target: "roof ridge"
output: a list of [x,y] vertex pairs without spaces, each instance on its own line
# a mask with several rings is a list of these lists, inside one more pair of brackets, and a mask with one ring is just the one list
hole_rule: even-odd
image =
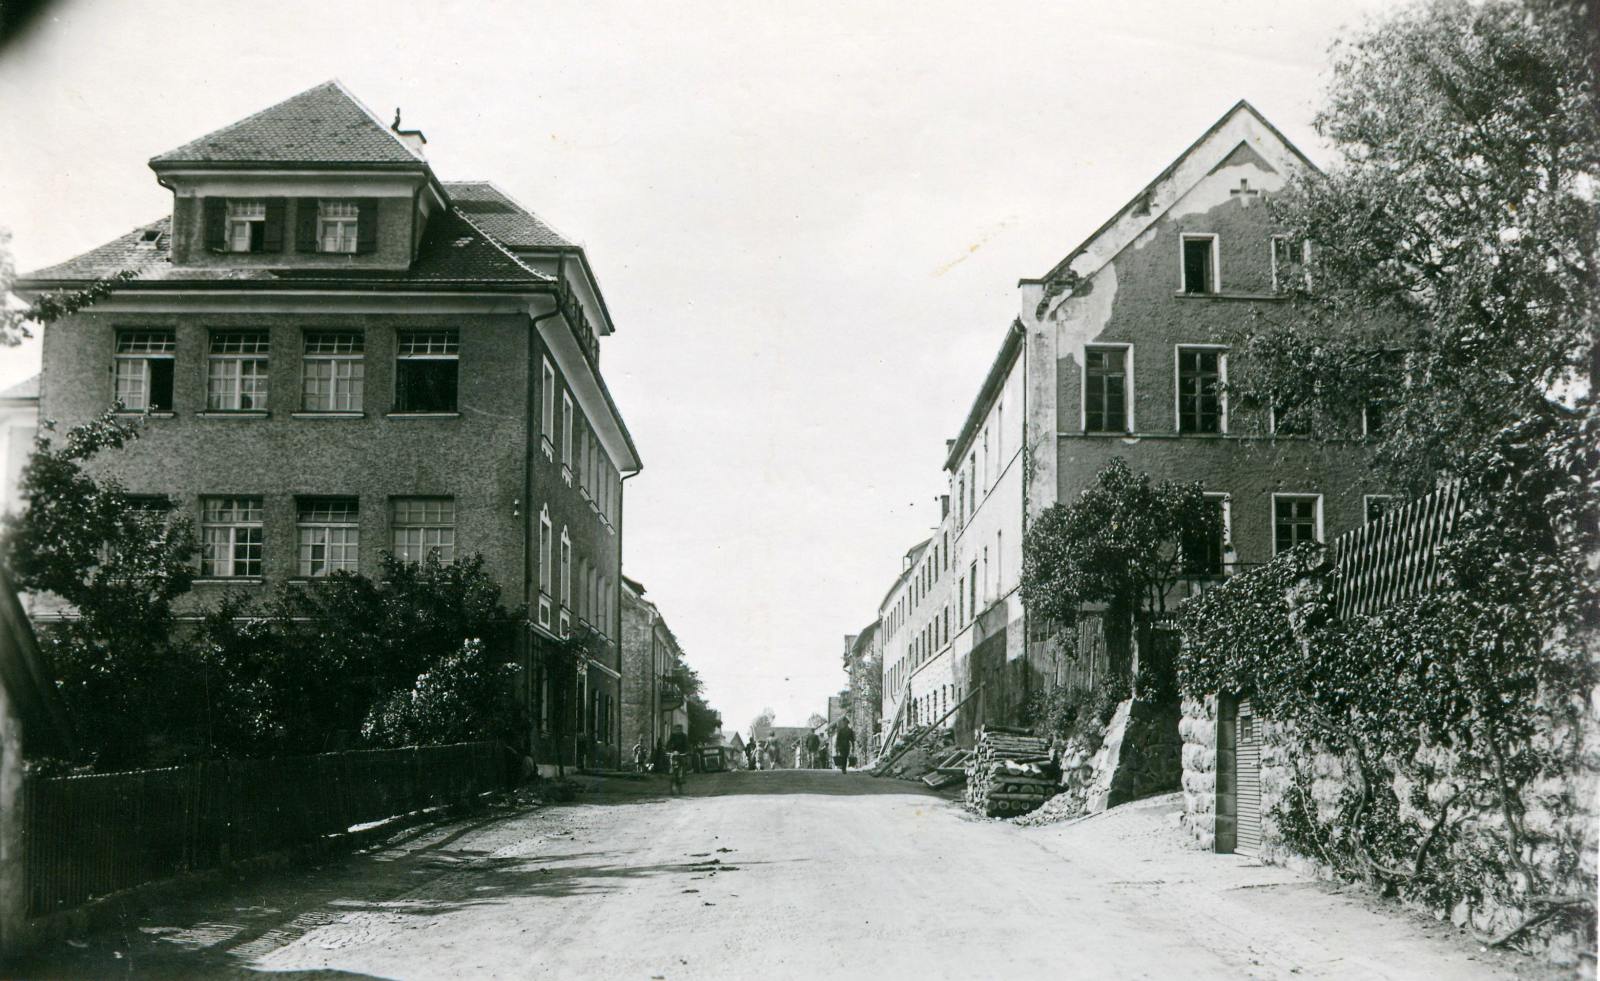
[[322,85],[333,85],[367,115],[377,127],[426,167],[428,164],[421,152],[412,147],[378,116],[338,78],[334,77]]
[[1237,113],[1246,112],[1258,122],[1294,156],[1314,170],[1320,170],[1302,151],[1245,98],[1240,98],[1184,149],[1170,160],[1155,178],[1147,182],[1130,198],[1044,274],[1035,278],[1024,278],[1024,283],[1045,283],[1055,279],[1104,234],[1112,229],[1123,216],[1148,196],[1157,185],[1177,173],[1179,166],[1225,126]]

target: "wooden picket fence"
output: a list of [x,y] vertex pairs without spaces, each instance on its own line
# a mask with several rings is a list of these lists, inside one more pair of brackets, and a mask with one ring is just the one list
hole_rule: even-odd
[[1329,542],[1333,571],[1334,606],[1340,619],[1376,613],[1397,602],[1429,592],[1440,584],[1439,549],[1452,533],[1465,506],[1460,482],[1447,482],[1433,492]]
[[26,779],[23,790],[25,867],[30,917],[71,909],[116,891],[299,846],[431,806],[462,802],[507,786],[508,772],[503,747],[493,742],[336,753],[277,759],[214,760],[167,768],[112,773]]

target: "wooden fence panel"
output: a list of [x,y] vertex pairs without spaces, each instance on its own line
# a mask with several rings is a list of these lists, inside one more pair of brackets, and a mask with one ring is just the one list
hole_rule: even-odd
[[25,863],[30,915],[37,916],[74,908],[92,899],[149,882],[279,851],[430,806],[462,801],[505,786],[506,770],[497,743],[473,743],[448,746],[348,752],[296,758],[205,761],[178,767],[116,773],[27,779],[23,790]]
[[1429,592],[1440,584],[1439,548],[1452,534],[1464,506],[1460,482],[1447,482],[1433,492],[1329,542],[1333,571],[1334,606],[1341,619],[1378,612],[1397,602]]

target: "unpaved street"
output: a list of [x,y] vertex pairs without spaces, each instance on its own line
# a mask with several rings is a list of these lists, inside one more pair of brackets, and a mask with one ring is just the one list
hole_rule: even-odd
[[902,783],[805,771],[697,776],[686,799],[665,798],[660,779],[598,781],[576,804],[516,812],[404,837],[383,849],[304,874],[278,873],[235,889],[226,901],[151,910],[140,923],[92,937],[87,948],[58,947],[47,976],[210,977],[286,972],[291,977],[622,979],[889,978],[1488,978],[1528,969],[1521,959],[1484,952],[1450,930],[1250,860],[1184,850],[1170,818],[1174,797],[1134,805],[1073,825],[1029,830],[971,818],[949,801]]

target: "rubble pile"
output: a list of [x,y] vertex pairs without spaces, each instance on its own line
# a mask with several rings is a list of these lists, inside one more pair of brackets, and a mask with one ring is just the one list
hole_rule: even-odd
[[969,807],[988,817],[1009,817],[1032,812],[1060,790],[1058,769],[1052,761],[1047,740],[1030,735],[1023,729],[993,726],[983,728],[966,770],[967,787],[966,800]]

